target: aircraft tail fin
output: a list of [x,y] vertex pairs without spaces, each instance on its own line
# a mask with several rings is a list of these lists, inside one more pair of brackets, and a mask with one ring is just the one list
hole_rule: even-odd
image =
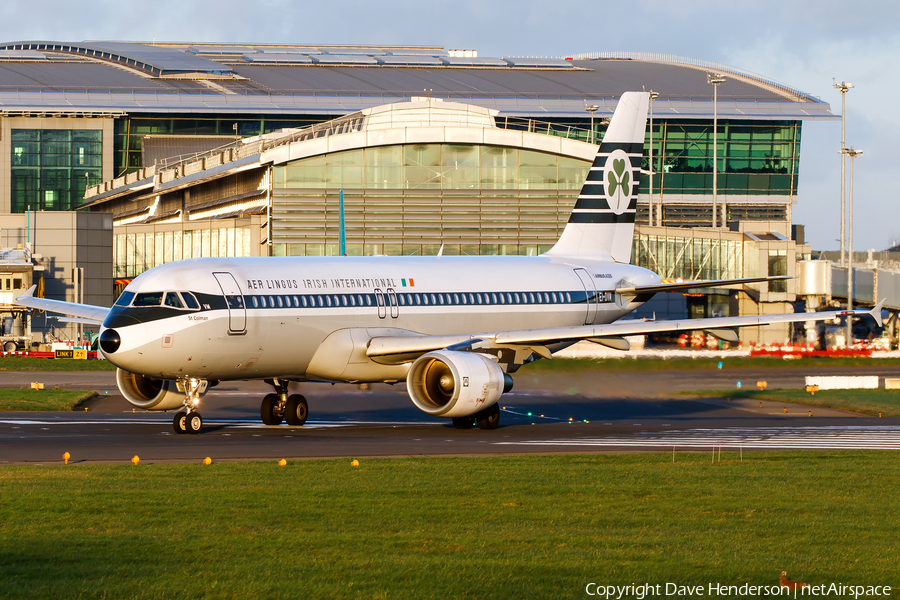
[[641,165],[649,104],[649,92],[627,92],[622,95],[561,237],[545,255],[602,259],[625,263],[630,261]]

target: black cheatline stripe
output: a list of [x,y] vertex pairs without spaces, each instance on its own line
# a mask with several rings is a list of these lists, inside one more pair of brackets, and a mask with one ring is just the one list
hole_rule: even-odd
[[622,150],[628,154],[643,154],[643,142],[616,143],[603,141],[599,147],[598,154],[609,154],[616,150]]
[[585,182],[582,188],[580,195],[599,196],[605,195],[605,187],[602,183],[598,182],[597,183],[591,182]]
[[567,222],[572,223],[611,224],[633,224],[635,221],[635,213],[625,213],[618,215],[611,213],[595,213],[573,212]]
[[579,198],[572,210],[585,209],[611,209],[606,198]]
[[[586,209],[611,209],[607,198],[587,198],[579,197],[577,200],[573,210]],[[630,197],[627,209],[635,209],[637,204],[636,188],[634,194]]]

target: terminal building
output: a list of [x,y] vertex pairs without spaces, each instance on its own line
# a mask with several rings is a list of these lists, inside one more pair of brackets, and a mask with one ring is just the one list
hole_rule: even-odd
[[[338,254],[340,194],[344,197],[348,254],[410,255],[449,254],[538,254],[550,248],[563,228],[620,95],[631,90],[653,91],[632,261],[667,278],[702,279],[795,274],[811,252],[791,218],[799,175],[801,128],[805,121],[837,119],[827,103],[800,91],[731,67],[667,54],[605,53],[554,58],[478,57],[476,52],[419,46],[407,47],[134,43],[112,42],[17,42],[0,45],[0,210],[6,243],[26,241],[17,215],[78,210],[86,228],[109,230],[109,271],[81,285],[100,292],[88,303],[109,304],[123,284],[148,269],[169,261],[202,256],[318,256]],[[684,317],[790,312],[798,291],[792,280],[736,290],[699,289],[687,294],[661,294],[644,308],[645,314]],[[792,336],[786,327],[740,332],[747,341],[780,342]],[[74,290],[61,271],[59,288],[71,301]]]

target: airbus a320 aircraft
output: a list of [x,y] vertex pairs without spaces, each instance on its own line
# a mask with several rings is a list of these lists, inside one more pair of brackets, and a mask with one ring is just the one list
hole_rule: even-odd
[[[563,233],[551,250],[537,257],[510,256],[209,258],[179,261],[156,267],[133,279],[111,309],[33,298],[33,288],[16,303],[102,323],[99,343],[107,359],[118,367],[117,384],[125,398],[136,407],[149,410],[175,410],[175,432],[199,433],[203,425],[198,402],[210,387],[222,381],[260,379],[275,387],[262,401],[261,416],[266,425],[303,425],[309,412],[305,397],[288,392],[288,382],[405,382],[412,402],[428,415],[451,418],[456,428],[496,429],[499,422],[499,397],[513,387],[511,375],[522,366],[584,339],[627,350],[626,335],[703,329],[722,339],[737,340],[733,328],[784,322],[833,319],[849,311],[662,321],[616,321],[659,292],[697,287],[771,281],[772,277],[663,283],[657,273],[629,264],[649,94],[631,91],[622,96]],[[880,319],[881,305],[870,311],[852,311]]]

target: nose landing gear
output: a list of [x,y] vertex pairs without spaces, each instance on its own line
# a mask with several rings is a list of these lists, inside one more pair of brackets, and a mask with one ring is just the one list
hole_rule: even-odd
[[288,381],[277,379],[265,380],[275,388],[275,393],[267,394],[264,398],[261,405],[261,419],[265,425],[280,425],[284,419],[291,426],[303,426],[308,418],[308,404],[304,396],[297,394],[288,395]]
[[185,393],[184,406],[184,410],[179,411],[175,416],[173,420],[173,428],[177,434],[189,433],[192,434],[197,434],[201,431],[203,424],[202,417],[196,409],[200,395],[206,388],[208,384],[205,380],[193,379],[178,380],[178,388]]

